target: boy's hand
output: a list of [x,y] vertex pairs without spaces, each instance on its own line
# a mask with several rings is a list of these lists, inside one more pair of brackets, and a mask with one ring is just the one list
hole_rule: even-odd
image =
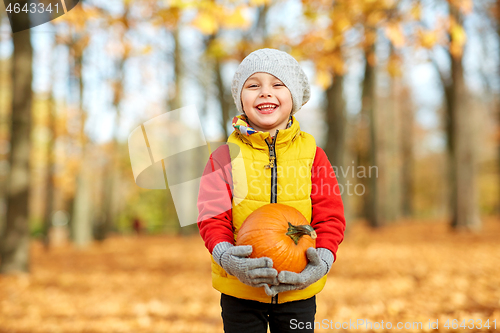
[[213,254],[214,259],[227,273],[236,277],[242,282],[253,287],[260,287],[270,285],[278,285],[277,272],[273,267],[273,263],[271,259],[266,257],[260,258],[247,258],[252,252],[252,246],[235,246],[227,242],[221,242],[214,247]]
[[307,249],[306,255],[309,260],[309,262],[305,268],[301,273],[296,273],[288,271],[281,271],[278,276],[279,283],[281,284],[268,287],[265,286],[265,291],[268,296],[274,296],[280,292],[304,289],[321,278],[328,273],[334,260],[333,254],[330,250],[323,248],[316,249],[311,247]]

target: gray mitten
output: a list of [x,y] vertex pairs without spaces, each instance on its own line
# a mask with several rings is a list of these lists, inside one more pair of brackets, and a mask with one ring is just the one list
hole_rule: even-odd
[[212,252],[215,261],[228,273],[236,277],[242,282],[253,287],[260,287],[270,285],[278,285],[277,272],[273,267],[273,263],[271,259],[266,257],[260,258],[247,258],[252,252],[252,245],[240,246],[235,246],[227,242],[221,242],[216,245]]
[[309,262],[305,268],[301,273],[296,273],[288,271],[281,271],[278,276],[279,283],[281,284],[272,286],[269,288],[265,288],[266,294],[270,296],[274,296],[281,292],[304,289],[321,278],[328,273],[333,263],[334,259],[333,253],[329,250],[325,248],[320,248],[316,249],[311,247],[307,249],[306,255],[309,260]]

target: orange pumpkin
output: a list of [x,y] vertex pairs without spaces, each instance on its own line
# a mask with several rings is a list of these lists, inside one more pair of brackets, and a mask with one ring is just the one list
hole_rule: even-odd
[[274,268],[279,272],[284,270],[299,273],[305,268],[308,262],[306,255],[306,250],[310,247],[315,247],[315,243],[316,233],[302,214],[297,209],[283,204],[273,203],[260,207],[249,215],[243,223],[237,234],[236,245],[252,245],[253,251],[250,258],[268,257],[273,260]]

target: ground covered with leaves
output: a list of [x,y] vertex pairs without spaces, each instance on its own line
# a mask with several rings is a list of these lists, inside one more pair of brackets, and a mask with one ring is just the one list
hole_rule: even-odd
[[[163,236],[113,237],[84,249],[77,249],[70,245],[55,247],[46,252],[38,241],[33,241],[30,275],[0,276],[0,332],[169,332],[222,332],[218,291],[212,290],[209,255],[198,235],[186,237]],[[326,287],[317,297],[316,331],[379,332],[500,332],[500,221],[487,221],[480,233],[452,233],[445,224],[437,222],[415,222],[401,223],[374,231],[365,227],[361,223],[351,226],[338,252],[338,259],[329,275]]]

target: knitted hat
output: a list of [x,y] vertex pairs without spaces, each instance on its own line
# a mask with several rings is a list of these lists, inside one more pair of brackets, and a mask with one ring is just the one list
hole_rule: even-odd
[[249,77],[255,73],[260,72],[264,72],[272,75],[281,80],[291,93],[293,105],[291,114],[295,113],[310,99],[310,87],[307,77],[297,61],[289,54],[279,50],[266,48],[257,50],[249,54],[240,64],[233,78],[231,90],[236,105],[239,112],[243,113],[243,109],[241,99],[241,92],[244,84]]

